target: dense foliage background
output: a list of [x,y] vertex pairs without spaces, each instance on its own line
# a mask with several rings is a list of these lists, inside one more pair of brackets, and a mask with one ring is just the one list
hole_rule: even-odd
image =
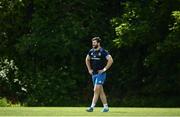
[[19,102],[31,106],[86,106],[90,103],[93,93],[91,79],[87,72],[84,60],[87,53],[91,47],[91,38],[95,36],[100,36],[103,40],[103,47],[109,50],[114,59],[114,63],[108,74],[108,78],[105,86],[110,106],[171,106],[176,107],[180,106],[180,6],[180,0],[98,0],[0,0],[0,98],[6,98],[13,103]]

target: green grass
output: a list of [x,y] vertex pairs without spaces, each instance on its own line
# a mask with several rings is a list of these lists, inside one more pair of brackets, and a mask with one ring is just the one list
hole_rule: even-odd
[[70,116],[83,116],[87,117],[104,116],[108,117],[121,116],[160,116],[167,116],[171,117],[174,116],[178,116],[180,117],[180,108],[110,108],[110,110],[108,113],[104,113],[100,112],[102,108],[95,108],[94,112],[89,113],[85,111],[87,109],[83,107],[0,107],[0,116]]

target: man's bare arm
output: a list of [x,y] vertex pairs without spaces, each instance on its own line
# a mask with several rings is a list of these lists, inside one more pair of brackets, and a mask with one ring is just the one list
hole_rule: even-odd
[[107,63],[105,67],[101,70],[98,71],[98,73],[102,73],[108,70],[111,66],[113,62],[113,59],[111,55],[108,55],[107,58]]
[[108,70],[111,66],[113,62],[113,59],[111,55],[108,55],[107,58],[108,62],[107,60],[107,64],[104,68],[104,71]]
[[87,55],[85,61],[89,74],[93,75],[92,74],[93,71],[90,64],[90,59],[89,55]]

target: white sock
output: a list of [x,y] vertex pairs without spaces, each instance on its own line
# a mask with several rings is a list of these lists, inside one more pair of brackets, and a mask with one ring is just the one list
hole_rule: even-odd
[[92,102],[91,107],[94,108],[95,106],[94,102],[93,104]]
[[108,108],[108,104],[103,104],[104,108]]

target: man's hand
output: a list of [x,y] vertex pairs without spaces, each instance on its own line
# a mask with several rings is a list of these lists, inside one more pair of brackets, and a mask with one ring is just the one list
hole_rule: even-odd
[[100,74],[107,71],[107,69],[109,69],[113,62],[112,56],[110,55],[108,55],[107,58],[107,64],[104,68],[104,69],[98,71],[99,75]]
[[106,71],[108,69],[105,68],[103,69],[98,71],[99,75],[100,74]]
[[93,70],[91,69],[92,70],[88,70],[90,75],[94,74],[93,73]]

